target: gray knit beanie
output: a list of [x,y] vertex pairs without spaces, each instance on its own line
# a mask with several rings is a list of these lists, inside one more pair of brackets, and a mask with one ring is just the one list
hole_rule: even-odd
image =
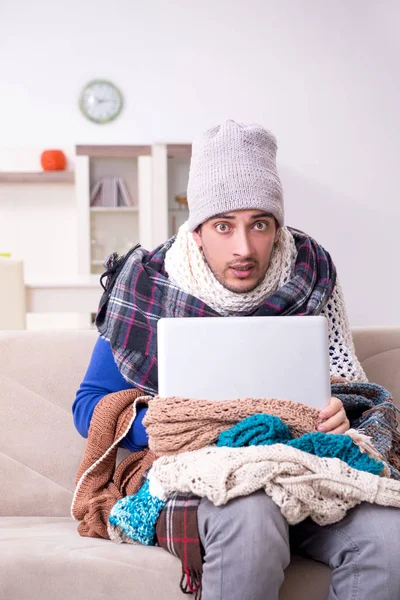
[[244,124],[229,120],[220,125],[211,129],[193,142],[188,187],[188,198],[189,212],[188,229],[193,232],[201,223],[218,214],[237,210],[254,209],[272,213],[280,225],[284,225],[283,191],[276,165],[277,142],[273,134],[257,124]]

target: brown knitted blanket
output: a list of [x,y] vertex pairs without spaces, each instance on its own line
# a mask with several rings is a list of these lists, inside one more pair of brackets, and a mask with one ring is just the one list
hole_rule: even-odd
[[173,397],[163,398],[157,396],[149,400],[148,409],[143,421],[149,436],[149,447],[157,456],[177,454],[186,451],[197,450],[215,442],[221,432],[232,427],[245,418],[257,413],[263,413],[279,417],[287,424],[293,437],[298,437],[317,430],[319,411],[303,404],[273,399],[256,399],[252,398],[229,401],[212,401]]
[[[116,467],[118,446],[116,442],[127,433],[136,411],[136,400],[142,395],[137,390],[131,389],[107,395],[99,402],[94,411],[88,436],[85,452],[77,474],[76,481],[77,485],[71,509],[72,516],[81,522],[77,528],[81,536],[108,538],[107,525],[110,512],[116,501],[127,495],[135,494],[140,487],[142,475],[152,464],[156,457],[150,449],[132,453]],[[138,404],[147,404],[147,398],[142,397]]]
[[[131,389],[107,395],[99,402],[94,411],[88,436],[85,453],[76,477],[77,485],[71,509],[72,516],[81,522],[78,527],[79,535],[89,537],[99,537],[109,539],[108,524],[110,513],[116,502],[123,497],[136,494],[142,483],[142,476],[157,458],[150,449],[132,453],[117,466],[118,441],[127,434],[136,413],[136,404],[147,404],[149,397],[141,397],[137,390]],[[182,576],[179,587],[186,593],[193,591],[199,599],[201,591],[200,583],[202,567],[201,544],[198,536],[197,517],[197,507],[200,499],[192,495],[173,494],[165,506],[157,527],[158,541],[159,545],[179,558],[182,564]],[[128,541],[126,535],[115,541]]]

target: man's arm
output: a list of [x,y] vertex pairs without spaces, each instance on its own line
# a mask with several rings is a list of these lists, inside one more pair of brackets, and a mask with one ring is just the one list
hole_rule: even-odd
[[[90,362],[84,378],[77,392],[72,408],[74,423],[77,430],[83,437],[87,438],[91,420],[95,408],[102,398],[108,394],[133,388],[122,376],[114,360],[111,347],[109,342],[99,337],[93,350]],[[132,451],[140,450],[148,446],[148,439],[145,428],[142,422],[148,407],[141,407],[138,411],[136,418],[128,434],[119,445]]]

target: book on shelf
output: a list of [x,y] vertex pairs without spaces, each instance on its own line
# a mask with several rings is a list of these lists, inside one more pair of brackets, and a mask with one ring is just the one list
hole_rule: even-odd
[[114,177],[103,177],[92,187],[90,195],[90,206],[95,207],[115,207],[122,206],[133,207],[133,203],[131,199],[125,182],[122,178]]

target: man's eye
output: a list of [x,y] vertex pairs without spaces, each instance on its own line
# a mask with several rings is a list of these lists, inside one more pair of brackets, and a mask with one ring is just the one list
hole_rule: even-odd
[[229,232],[229,225],[225,223],[220,223],[215,226],[215,227],[217,231],[221,233],[226,233],[228,230]]
[[259,231],[265,231],[268,227],[268,222],[257,222],[256,224],[255,222],[254,228]]

